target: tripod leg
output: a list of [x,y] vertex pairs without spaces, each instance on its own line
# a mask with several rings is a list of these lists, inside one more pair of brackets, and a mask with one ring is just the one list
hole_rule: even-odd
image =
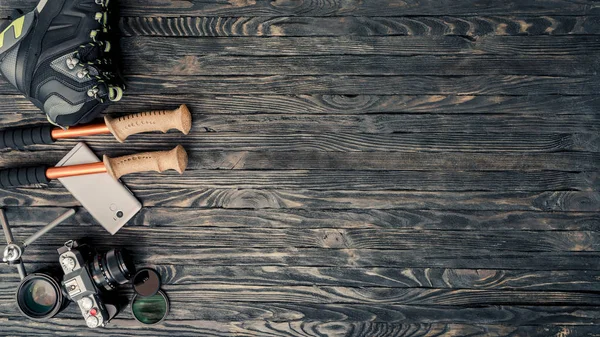
[[7,244],[10,244],[14,242],[14,237],[13,239],[12,233],[9,227],[4,211],[0,207],[0,223],[3,229],[5,238],[6,238]]
[[70,209],[48,224],[28,238],[25,241],[22,246],[24,248],[28,246],[40,237],[61,223],[75,214],[75,209]]

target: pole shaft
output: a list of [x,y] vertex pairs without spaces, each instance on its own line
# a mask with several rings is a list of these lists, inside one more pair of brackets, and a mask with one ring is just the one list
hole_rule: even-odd
[[103,134],[109,134],[111,133],[109,129],[106,124],[90,124],[92,125],[74,126],[67,128],[69,129],[64,130],[60,128],[56,128],[51,131],[51,136],[53,140],[73,138],[79,137],[88,136]]
[[50,180],[67,177],[92,174],[103,173],[108,172],[103,162],[98,162],[96,163],[84,164],[68,166],[54,167],[48,168],[46,171],[46,178]]

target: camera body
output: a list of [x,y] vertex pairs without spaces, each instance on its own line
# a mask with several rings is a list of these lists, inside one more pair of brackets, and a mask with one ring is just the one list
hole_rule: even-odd
[[[101,290],[98,285],[100,283],[98,279],[105,275],[98,275],[98,271],[94,267],[94,261],[89,261],[99,257],[90,253],[85,246],[80,248],[79,244],[75,241],[71,240],[66,242],[64,246],[58,249],[59,257],[59,261],[64,273],[62,285],[69,299],[77,303],[88,327],[93,328],[106,325],[106,323],[116,315],[117,311],[115,306],[104,303],[101,297]],[[98,269],[102,272],[102,268]]]
[[24,316],[34,320],[45,320],[53,317],[65,308],[70,300],[77,303],[88,327],[93,328],[104,326],[118,313],[117,306],[107,301],[108,297],[105,291],[110,291],[115,289],[120,285],[130,282],[132,275],[135,271],[132,261],[126,250],[116,248],[103,253],[98,253],[88,245],[80,244],[76,241],[70,240],[57,250],[59,255],[59,262],[64,275],[59,276],[59,272],[54,270],[39,271],[23,278],[17,290],[16,297],[18,308]]

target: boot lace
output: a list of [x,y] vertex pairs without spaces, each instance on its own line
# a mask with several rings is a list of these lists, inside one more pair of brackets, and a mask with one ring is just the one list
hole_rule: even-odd
[[85,78],[94,79],[95,83],[87,92],[88,96],[103,103],[107,100],[115,102],[122,99],[125,86],[117,74],[117,68],[113,63],[110,54],[112,47],[108,37],[108,33],[110,29],[108,22],[109,10],[109,0],[95,0],[95,3],[102,9],[93,16],[99,24],[99,28],[91,31],[89,35],[90,42],[79,46],[72,56],[66,58],[66,65],[71,70],[78,68],[77,77],[81,79]]

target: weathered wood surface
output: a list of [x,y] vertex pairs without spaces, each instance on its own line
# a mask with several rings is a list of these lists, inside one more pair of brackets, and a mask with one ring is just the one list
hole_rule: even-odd
[[[143,16],[168,15],[177,16],[183,13],[190,15],[230,16],[243,15],[268,16],[283,16],[287,15],[302,16],[360,16],[435,15],[459,14],[464,15],[526,14],[547,15],[557,14],[564,15],[592,15],[600,13],[599,8],[594,0],[542,0],[533,2],[514,0],[499,2],[492,2],[484,0],[471,1],[467,0],[454,1],[450,0],[414,0],[398,3],[387,0],[375,0],[367,2],[362,2],[338,0],[325,2],[317,0],[283,0],[274,2],[254,1],[229,1],[225,2],[200,0],[165,2],[157,0],[120,0],[121,14],[125,16]],[[14,8],[21,8],[26,9],[35,7],[37,0],[12,0],[4,2],[0,8],[9,13]]]
[[[29,271],[57,263],[55,249],[68,239],[87,237],[100,248],[129,247],[138,265],[157,268],[172,302],[170,319],[157,326],[139,328],[127,307],[107,330],[88,331],[74,304],[50,322],[30,322],[19,315],[13,297],[19,279],[14,269],[0,265],[0,335],[66,334],[71,335],[272,336],[599,336],[600,315],[600,102],[599,93],[600,3],[590,0],[492,1],[443,0],[375,1],[334,0],[208,1],[121,0],[120,31],[128,89],[122,103],[111,106],[106,113],[119,114],[170,108],[186,102],[193,112],[192,134],[135,135],[122,145],[107,135],[85,139],[96,154],[120,155],[184,145],[190,156],[189,170],[182,176],[173,173],[126,176],[123,180],[144,205],[143,211],[115,236],[110,236],[83,210],[27,249],[25,257]],[[68,208],[80,205],[57,181],[47,185],[0,190],[0,200],[17,237],[22,239]],[[0,81],[0,118],[3,127],[45,123],[43,115],[4,81]],[[0,149],[0,168],[56,163],[77,141],[71,140],[21,151]],[[13,8],[32,9],[37,0],[0,1],[0,23]],[[119,291],[124,298],[132,296],[128,289]]]
[[243,17],[221,17],[191,16],[182,12],[184,17],[168,17],[159,15],[155,17],[126,17],[121,20],[121,34],[128,36],[191,36],[204,37],[255,36],[376,36],[402,35],[425,36],[452,35],[476,38],[483,36],[540,35],[595,35],[600,33],[600,22],[597,16],[558,16],[554,15],[534,16],[438,16],[382,17],[350,16],[328,17],[288,17],[284,16],[270,17],[247,16]]
[[[406,335],[424,337],[431,337],[449,333],[462,334],[472,336],[508,335],[513,336],[548,335],[589,336],[595,334],[595,327],[583,325],[550,325],[513,327],[499,324],[456,324],[434,323],[411,324],[376,322],[369,322],[319,321],[282,323],[257,320],[234,322],[219,322],[203,320],[182,320],[175,323],[169,322],[158,328],[148,327],[143,332],[154,335],[166,332],[173,335],[182,336],[197,336],[218,337],[234,335],[242,337],[261,336],[293,336],[300,337],[324,335],[341,336],[402,336]],[[55,331],[27,321],[2,319],[1,324],[16,324],[16,332],[25,335],[51,333]],[[121,336],[139,336],[139,329],[133,326],[123,319],[116,319],[113,327],[106,332]],[[62,318],[56,320],[54,325],[64,333],[76,334],[81,332],[76,326],[78,322],[75,318]],[[88,333],[87,336],[103,336],[102,332]]]
[[[287,114],[300,115],[304,114],[323,115],[360,115],[380,113],[385,114],[399,113],[408,114],[460,114],[473,115],[495,114],[516,115],[523,117],[532,115],[540,118],[546,114],[556,118],[562,115],[593,115],[600,110],[600,97],[594,96],[536,95],[501,96],[497,95],[484,96],[480,95],[297,95],[258,95],[180,94],[174,97],[184,102],[193,110],[196,118],[204,118],[209,115],[232,114],[241,117],[246,114]],[[39,110],[26,99],[18,95],[3,95],[2,99],[6,104],[0,105],[3,120],[15,124],[43,123],[44,117],[39,114]],[[172,104],[174,96],[141,94],[139,95],[128,95],[123,98],[123,104],[108,106],[107,113],[116,114],[130,113],[163,108]],[[454,130],[463,132],[469,130]]]
[[[407,75],[373,76],[349,75],[244,75],[222,76],[203,75],[171,76],[147,73],[142,75],[126,75],[130,95],[149,94],[178,95],[196,91],[200,94],[245,94],[252,95],[273,94],[294,95],[299,93],[325,95],[480,95],[514,95],[518,96],[539,95],[596,95],[600,88],[600,81],[597,76],[542,76],[522,75],[430,76]],[[19,94],[9,83],[2,81],[0,85],[0,92],[12,95]]]

